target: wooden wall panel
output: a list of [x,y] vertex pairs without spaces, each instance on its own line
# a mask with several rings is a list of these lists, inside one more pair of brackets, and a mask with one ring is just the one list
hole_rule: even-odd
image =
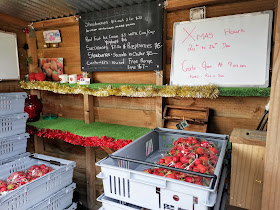
[[57,94],[50,92],[45,91],[41,91],[41,97],[43,105],[43,114],[54,114],[59,116],[60,117],[83,120],[84,119],[84,115],[83,108],[84,110],[83,103],[83,96],[81,95],[67,95]]
[[155,111],[156,99],[155,97],[145,98],[141,98],[123,97],[111,96],[109,97],[95,97],[94,100],[94,105],[95,107],[114,108],[133,109],[140,110],[144,110]]
[[111,108],[95,107],[94,109],[95,121],[107,123],[117,124],[131,126],[143,127],[152,128],[156,128],[155,113],[154,111],[139,110],[125,109]]
[[237,127],[239,128],[256,129],[258,124],[263,116],[265,106],[268,102],[270,98],[262,97],[219,97],[216,99],[204,99],[182,98],[166,98],[165,101],[166,105],[187,106],[193,106],[210,108],[208,127],[208,132],[226,134],[230,134],[233,128]]

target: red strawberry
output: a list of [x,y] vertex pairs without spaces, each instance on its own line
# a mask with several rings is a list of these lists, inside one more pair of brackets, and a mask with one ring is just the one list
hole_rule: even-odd
[[205,166],[201,164],[197,166],[197,167],[201,173],[205,173],[207,170],[206,166]]
[[189,160],[186,156],[182,156],[180,159],[180,160],[183,164],[188,162]]
[[205,152],[203,148],[199,147],[198,149],[197,147],[197,153],[201,155],[203,155]]
[[201,140],[201,146],[205,148],[208,148],[209,146],[209,142],[203,140],[202,142]]
[[179,161],[180,159],[180,157],[178,156],[174,156],[172,159],[173,162],[175,163]]
[[199,170],[197,166],[194,166],[193,169],[194,172],[199,172]]
[[183,155],[184,154],[180,152],[176,155],[181,158]]
[[204,185],[200,182],[194,182],[194,184],[200,185]]
[[165,158],[165,164],[167,165],[172,161],[172,157],[170,156],[169,156]]
[[192,142],[192,144],[197,144],[198,143],[197,139],[193,139]]
[[173,155],[177,152],[173,149],[171,149],[170,152],[171,155]]
[[8,191],[7,187],[4,187],[0,188],[1,193],[2,192],[4,192]]
[[177,146],[179,142],[178,141],[177,139],[176,142],[175,140],[173,144],[176,146]]
[[160,176],[164,176],[164,173],[159,173],[158,175]]
[[[218,149],[215,147],[211,147],[210,146],[209,151],[215,154],[218,154]],[[211,153],[210,152],[210,154],[211,154]]]
[[165,177],[169,178],[176,179],[175,175],[171,174],[169,174]]
[[159,164],[164,164],[165,163],[165,159],[163,158],[162,157],[159,161]]
[[190,137],[189,135],[188,140],[192,141],[194,139],[191,135]]
[[151,174],[152,172],[152,170],[150,169],[146,169],[142,172]]
[[175,168],[181,168],[183,164],[181,162],[177,162],[175,166]]
[[186,177],[185,181],[186,179],[186,182],[192,183],[193,182],[193,178],[191,177]]
[[203,163],[204,162],[200,159],[196,159],[194,162],[194,163],[196,166]]
[[29,81],[35,81],[35,74],[37,73],[29,73],[28,77]]
[[41,164],[40,167],[41,169],[45,169],[46,167],[46,165],[45,164]]

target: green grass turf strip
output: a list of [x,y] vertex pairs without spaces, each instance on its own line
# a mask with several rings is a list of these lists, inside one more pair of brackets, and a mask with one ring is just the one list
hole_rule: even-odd
[[[254,96],[265,97],[269,97],[270,95],[270,88],[234,88],[236,87],[224,88],[220,87],[219,90],[220,91],[219,96],[227,96],[246,97]],[[127,85],[129,86],[138,87],[151,86],[155,88],[160,88],[165,86],[152,85],[150,84],[127,84],[107,83],[94,83],[87,86],[90,88],[95,89],[96,89],[109,86],[110,85],[111,87],[118,88],[121,86]],[[71,84],[65,83],[67,84],[60,84],[62,85],[66,85],[71,87],[75,87],[78,85],[76,84]]]
[[36,122],[30,122],[26,124],[33,126],[39,129],[46,128],[44,129],[49,129],[67,131],[74,134],[86,137],[92,136],[96,136],[100,137],[105,136],[111,137],[115,139],[120,139],[129,140],[127,139],[135,140],[140,137],[152,130],[147,128],[128,126],[114,124],[110,124],[98,122],[96,122],[89,124],[85,124],[83,120],[79,120],[63,118],[59,118],[52,120],[44,120],[42,119]]
[[219,96],[229,96],[246,97],[252,96],[269,97],[270,95],[270,88],[218,88],[219,90]]

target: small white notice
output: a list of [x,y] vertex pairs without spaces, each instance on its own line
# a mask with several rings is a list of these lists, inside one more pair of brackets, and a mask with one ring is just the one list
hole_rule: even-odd
[[89,85],[90,83],[90,78],[80,78],[80,85]]
[[151,138],[150,140],[146,142],[146,156],[147,156],[151,153],[153,152],[153,142]]
[[271,47],[272,19],[272,11],[267,11],[240,15],[227,16],[200,20],[175,23],[173,31],[173,43],[172,60],[170,80],[171,85],[200,85],[215,84],[222,87],[267,87],[269,82],[270,51]]

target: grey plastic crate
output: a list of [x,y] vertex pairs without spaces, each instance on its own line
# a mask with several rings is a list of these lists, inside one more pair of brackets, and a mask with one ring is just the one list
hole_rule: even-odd
[[77,209],[77,204],[75,203],[71,203],[73,204],[69,207],[64,210],[73,210]]
[[0,116],[0,138],[2,138],[14,135],[19,134],[25,133],[26,129],[26,122],[28,118],[28,114],[26,113],[23,113],[19,114],[14,114],[10,115]]
[[0,141],[0,164],[1,162],[2,161],[7,162],[5,160],[26,152],[27,140],[28,137],[29,139],[29,134],[25,133],[21,134],[15,135],[9,137],[1,138]]
[[[205,133],[177,130],[162,128],[157,128],[136,140],[125,147],[117,151],[111,156],[99,161],[96,165],[101,167],[101,173],[96,177],[103,179],[104,196],[149,209],[167,209],[172,206],[176,209],[180,208],[184,209],[207,210],[215,205],[217,194],[217,188],[220,176],[224,156],[227,145],[228,136],[224,135]],[[213,142],[218,144],[219,158],[214,173],[216,180],[212,179],[210,186],[203,186],[168,178],[145,173],[142,170],[152,167],[141,163],[143,162],[156,163],[163,154],[171,148],[168,146],[173,144],[172,140],[182,137],[194,136],[198,138]],[[114,159],[113,156],[124,157],[125,160]],[[181,199],[177,202],[173,198],[174,194]],[[126,160],[131,159],[138,160],[138,163]],[[147,145],[152,149],[147,151]]]
[[38,178],[31,182],[21,186],[18,188],[4,195],[0,195],[0,209],[11,210],[26,210],[55,193],[72,183],[73,173],[74,167],[76,166],[75,162],[38,154],[33,154],[32,157],[29,156],[18,159],[0,166],[0,180],[6,180],[13,172],[20,171],[25,171],[30,167],[34,165],[39,165],[44,164],[54,169],[53,171],[43,176]]
[[24,111],[25,100],[27,96],[28,95],[24,92],[17,92],[13,93],[1,93],[0,96],[0,115],[6,115],[10,114],[23,113]]
[[19,159],[30,155],[30,153],[28,152],[27,152],[14,156],[11,157],[3,160],[0,160],[0,165],[2,165],[13,161]]
[[72,203],[74,189],[76,188],[76,184],[74,183],[72,183],[72,184],[62,189],[56,193],[52,195],[38,204],[28,209],[31,210],[61,210],[68,209],[71,207]]

